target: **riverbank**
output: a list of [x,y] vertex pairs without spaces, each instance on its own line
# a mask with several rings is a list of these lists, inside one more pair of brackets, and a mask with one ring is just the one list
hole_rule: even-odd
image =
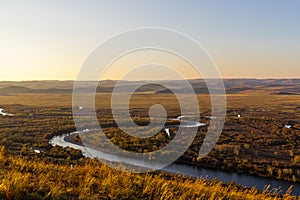
[[296,198],[288,194],[283,196],[265,191],[260,191],[254,188],[250,189],[232,184],[224,184],[218,181],[208,181],[201,179],[192,179],[179,175],[162,173],[142,174],[132,174],[115,170],[108,167],[95,160],[87,159],[73,166],[50,163],[38,158],[33,158],[30,160],[20,157],[7,155],[3,147],[0,150],[0,166],[2,170],[0,172],[0,199],[42,199],[46,198],[53,199],[130,199],[135,196],[138,199],[205,199],[209,200],[216,199],[233,199],[231,200],[241,199],[250,200],[255,199],[278,200],[296,200]]
[[[250,188],[254,187],[260,190],[264,190],[268,185],[271,190],[276,191],[281,194],[284,194],[288,189],[292,187],[291,194],[296,195],[300,195],[300,184],[296,183],[292,183],[285,181],[262,177],[244,174],[239,174],[235,172],[230,172],[222,171],[217,169],[205,168],[198,166],[192,163],[180,160],[161,170],[165,172],[169,172],[177,174],[181,174],[189,176],[196,178],[202,177],[208,180],[212,180],[216,178],[220,181],[227,183],[233,182],[239,185]],[[89,157],[93,156],[86,149],[83,145],[75,141],[73,137],[78,133],[74,132],[67,135],[53,137],[58,141],[61,141],[56,145],[66,146],[70,146],[81,150],[85,156]],[[107,159],[112,158],[114,162],[118,162],[118,156],[114,155],[109,156],[109,154],[101,152],[100,155]],[[52,138],[52,146],[54,140]]]

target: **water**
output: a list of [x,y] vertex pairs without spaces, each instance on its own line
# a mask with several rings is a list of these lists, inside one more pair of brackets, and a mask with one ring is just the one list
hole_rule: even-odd
[[4,109],[2,108],[0,108],[0,114],[3,116],[13,116],[13,114],[8,113],[4,112]]
[[[294,188],[292,192],[293,195],[300,195],[300,183],[290,183],[286,181],[278,180],[273,179],[269,178],[258,177],[250,175],[244,174],[240,174],[233,172],[227,172],[219,170],[209,169],[199,167],[186,164],[174,163],[163,169],[163,170],[168,172],[177,173],[190,176],[197,178],[203,178],[209,180],[216,178],[220,181],[229,183],[233,181],[237,184],[242,186],[251,187],[255,187],[260,190],[264,190],[267,185],[270,185],[270,189],[279,189],[279,194],[284,194],[291,185],[294,185]],[[54,137],[50,140],[50,144],[54,145],[58,145],[64,147],[71,147],[77,149],[82,150],[84,156],[89,157],[98,157],[107,160],[117,162],[121,160],[123,163],[124,161],[130,164],[137,164],[141,166],[146,166],[150,163],[140,163],[136,160],[132,160],[129,158],[120,158],[116,155],[114,155],[98,151],[68,142],[65,141],[64,138],[71,134],[65,134],[63,135]],[[76,132],[70,133],[74,134],[78,132]]]
[[291,185],[295,186],[291,194],[299,196],[300,194],[300,183],[291,183],[286,181],[269,178],[264,178],[246,174],[240,174],[233,172],[227,172],[219,170],[203,168],[186,164],[173,163],[164,170],[175,173],[178,173],[198,178],[203,178],[209,180],[216,178],[220,181],[228,183],[233,181],[237,184],[242,186],[251,187],[255,187],[260,190],[264,190],[267,185],[270,185],[270,189],[279,189],[279,194],[284,194]]

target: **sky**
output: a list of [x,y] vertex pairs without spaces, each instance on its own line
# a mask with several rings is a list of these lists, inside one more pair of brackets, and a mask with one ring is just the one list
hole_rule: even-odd
[[[142,27],[159,27],[173,29],[190,36],[203,46],[218,67],[223,78],[300,78],[300,1],[296,0],[242,0],[226,0],[222,1],[210,0],[205,1],[195,0],[186,1],[172,0],[154,0],[150,1],[132,0],[112,0],[108,1],[94,0],[83,1],[77,0],[18,0],[0,0],[0,81],[6,80],[10,81],[33,80],[74,80],[87,57],[97,46],[112,36],[131,29]],[[113,71],[105,77],[112,80],[117,77]],[[155,70],[145,73],[151,78],[155,77]],[[182,70],[189,71],[183,64]],[[139,77],[145,79],[145,75]],[[190,78],[194,76],[187,74]]]

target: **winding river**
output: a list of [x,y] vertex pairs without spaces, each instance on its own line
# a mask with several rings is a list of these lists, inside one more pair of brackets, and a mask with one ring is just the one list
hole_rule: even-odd
[[[279,189],[277,193],[284,194],[292,184],[294,188],[291,194],[299,196],[300,194],[300,183],[291,183],[286,181],[260,177],[244,174],[240,174],[233,172],[227,172],[219,170],[203,168],[196,166],[186,164],[174,163],[163,169],[163,171],[181,174],[198,178],[203,178],[209,180],[216,178],[220,181],[229,183],[233,181],[237,184],[242,186],[251,187],[255,187],[260,190],[264,190],[267,185],[271,185],[269,190]],[[53,137],[50,141],[50,144],[54,146],[56,145],[64,147],[71,147],[82,151],[85,157],[97,157],[106,160],[114,162],[118,162],[122,161],[130,164],[134,163],[143,166],[143,163],[139,163],[135,159],[134,161],[129,158],[126,159],[118,157],[117,155],[110,154],[99,151],[86,147],[81,146],[66,140],[66,137],[77,133],[79,132],[74,132]],[[165,130],[167,135],[169,130],[166,128]],[[199,123],[198,126],[203,126],[204,124]]]
[[0,114],[3,116],[15,116],[13,114],[4,112],[5,110],[2,108],[0,108]]

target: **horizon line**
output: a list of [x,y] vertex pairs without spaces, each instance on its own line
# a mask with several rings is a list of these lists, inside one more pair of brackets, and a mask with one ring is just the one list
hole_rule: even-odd
[[[224,80],[265,80],[291,80],[300,79],[300,77],[274,77],[258,78],[246,77],[248,78],[242,77],[235,77],[231,78],[230,77],[226,78],[221,78]],[[0,82],[31,82],[38,81],[36,82],[47,81],[66,81],[64,82],[71,81],[77,81],[74,79],[30,79],[26,80],[0,80]],[[105,79],[103,80],[83,80],[86,81],[129,81],[133,82],[142,81],[179,81],[184,79],[162,79],[160,80],[155,79],[141,80],[127,80],[109,79]],[[186,80],[197,80],[214,79],[219,79],[217,78],[192,78],[190,79],[185,79]]]

